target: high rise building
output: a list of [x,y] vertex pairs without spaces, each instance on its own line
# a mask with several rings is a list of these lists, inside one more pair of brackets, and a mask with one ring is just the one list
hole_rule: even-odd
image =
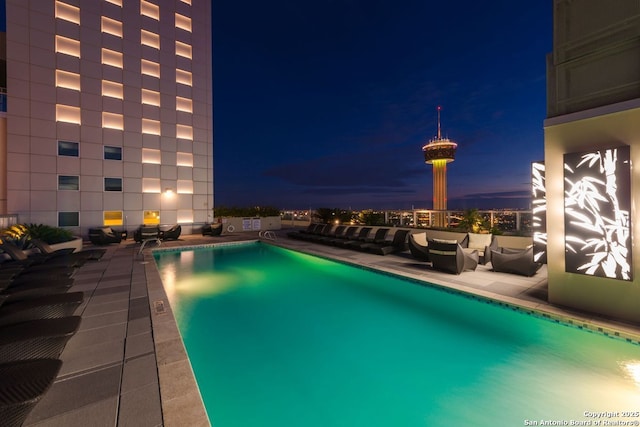
[[438,115],[437,126],[437,136],[422,147],[425,163],[433,165],[433,210],[438,211],[434,216],[434,225],[441,227],[446,226],[447,195],[447,164],[454,161],[457,147],[457,144],[447,138],[443,138],[441,134],[440,117],[441,107],[438,106],[437,111]]
[[213,205],[213,155],[211,1],[205,0],[5,0],[6,28],[4,41],[6,66],[6,103],[0,125],[0,213],[18,214],[20,222],[41,223],[68,228],[78,234],[86,234],[88,228],[105,225],[134,228],[141,224],[181,224],[188,229],[192,224],[209,221]]

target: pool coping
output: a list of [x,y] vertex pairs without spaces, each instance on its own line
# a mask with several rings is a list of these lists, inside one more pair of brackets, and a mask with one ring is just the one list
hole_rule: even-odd
[[353,262],[336,255],[329,255],[306,248],[295,247],[285,244],[281,241],[269,241],[257,239],[250,239],[239,241],[210,243],[150,249],[144,252],[145,267],[157,364],[164,426],[180,425],[203,426],[211,425],[178,327],[156,264],[153,254],[157,252],[181,251],[214,247],[234,246],[261,243],[283,248],[402,279],[422,286],[426,286],[453,293],[489,304],[493,304],[590,332],[600,334],[613,339],[619,339],[635,345],[640,345],[640,332],[625,331],[623,327],[617,328],[609,321],[576,313],[568,314],[568,310],[549,304],[538,303],[476,289],[470,290],[446,280],[425,279],[415,275],[397,271],[377,265]]

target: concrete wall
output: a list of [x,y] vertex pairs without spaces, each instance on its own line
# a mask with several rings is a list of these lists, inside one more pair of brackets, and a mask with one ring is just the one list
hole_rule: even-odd
[[632,267],[633,281],[617,280],[569,273],[565,272],[564,185],[563,154],[580,152],[625,145],[630,145],[632,167],[631,178],[632,197],[631,226],[632,242],[640,242],[640,224],[634,221],[638,214],[637,209],[640,202],[640,170],[632,166],[640,164],[640,99],[635,100],[545,120],[545,151],[547,207],[549,301],[553,303],[576,308],[634,322],[640,321],[640,248],[632,247]]

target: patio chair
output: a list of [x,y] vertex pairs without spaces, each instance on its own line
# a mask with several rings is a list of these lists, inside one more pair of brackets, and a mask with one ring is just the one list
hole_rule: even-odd
[[491,261],[491,251],[498,249],[498,243],[495,235],[486,233],[471,233],[469,232],[462,241],[461,244],[462,248],[474,249],[478,251],[479,259],[479,264],[484,265]]
[[477,250],[471,250],[465,251],[457,241],[452,241],[436,239],[428,239],[429,258],[434,269],[455,274],[460,274],[466,270],[475,270],[478,264],[479,258]]
[[373,243],[361,248],[375,254],[382,255],[386,255],[401,252],[407,249],[407,236],[410,230],[398,230],[394,233],[393,238],[390,242],[378,243],[379,244]]
[[126,232],[119,231],[115,230],[110,227],[101,227],[99,228],[93,228],[89,229],[89,238],[91,242],[95,245],[105,245],[115,243],[120,243],[123,238],[123,233],[126,239]]
[[344,241],[334,241],[334,245],[345,248],[349,248],[350,246],[362,243],[367,239],[373,227],[362,227],[356,236],[350,237]]
[[49,358],[56,359],[60,356],[69,339],[77,332],[81,321],[81,316],[71,316],[54,319],[40,319],[3,326],[0,330],[0,363],[23,360]]
[[0,418],[3,426],[12,427],[18,427],[22,425],[29,414],[50,388],[57,376],[63,363],[57,359],[37,359],[17,361],[0,364],[0,402]]
[[32,245],[36,247],[41,253],[50,257],[55,256],[69,255],[73,257],[84,258],[87,260],[100,260],[106,252],[106,249],[84,249],[75,253],[73,248],[56,249],[52,248],[49,244],[40,239],[31,239],[30,241]]
[[201,233],[202,231],[202,236],[208,235],[211,236],[220,236],[223,230],[223,224],[221,223],[217,223],[215,224],[208,224],[204,226],[203,227]]
[[341,242],[349,240],[354,236],[358,228],[357,226],[349,226],[343,234],[337,235],[325,243],[336,246],[339,242]]
[[147,226],[141,225],[135,230],[133,235],[134,241],[138,243],[142,242],[146,240],[159,240],[160,236],[160,230],[158,226]]
[[427,239],[427,235],[426,231],[421,233],[415,233],[409,234],[408,239],[408,247],[413,257],[418,260],[428,262],[429,260],[429,256]]
[[9,303],[4,303],[0,308],[0,326],[37,319],[44,319],[66,317],[73,315],[76,308],[83,302],[84,296],[83,292],[72,292],[68,293],[56,294]]
[[356,249],[366,251],[369,246],[377,244],[382,244],[387,242],[386,237],[389,231],[389,228],[378,228],[376,232],[372,238],[366,237],[362,240],[347,246],[352,249]]
[[519,249],[501,248],[492,251],[491,260],[493,271],[509,273],[521,275],[529,277],[535,275],[542,265],[542,263],[534,261],[533,254],[533,245],[525,249]]
[[[55,268],[75,268],[82,265],[83,261],[79,259],[69,258],[63,256],[50,258],[41,254],[30,254],[10,243],[0,243],[0,250],[10,257],[11,261],[8,261],[9,265],[20,265],[26,267],[31,271]],[[8,263],[4,262],[3,265]]]
[[181,225],[177,224],[175,224],[168,229],[163,231],[161,229],[160,234],[160,238],[163,240],[178,240],[178,239],[181,234]]

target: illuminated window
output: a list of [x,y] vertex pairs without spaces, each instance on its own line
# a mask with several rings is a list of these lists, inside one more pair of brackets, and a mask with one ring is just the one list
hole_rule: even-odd
[[123,225],[123,211],[103,211],[103,226],[119,226]]
[[56,76],[55,74],[56,82],[56,86],[59,87],[75,90],[79,91],[81,87],[80,84],[80,75],[75,73],[60,70],[56,70]]
[[192,46],[188,44],[178,41],[176,41],[176,55],[184,57],[190,59],[192,58]]
[[141,44],[144,45],[152,47],[158,49],[160,49],[160,39],[159,35],[143,29],[141,31]]
[[58,227],[66,227],[79,226],[79,212],[58,212]]
[[80,108],[66,105],[56,104],[56,121],[77,124],[81,124],[81,112]]
[[116,5],[122,7],[122,0],[104,0],[108,2]]
[[176,28],[179,28],[184,30],[190,32],[192,31],[191,20],[191,18],[185,16],[177,13],[175,15],[175,24]]
[[179,83],[190,86],[192,86],[192,74],[191,72],[179,69],[176,69],[176,82]]
[[141,73],[147,75],[158,78],[160,78],[160,65],[157,63],[148,60],[142,59],[141,62]]
[[122,190],[122,178],[104,178],[104,191],[110,191],[121,192]]
[[79,176],[75,176],[59,175],[58,178],[58,190],[69,191],[74,191],[79,190]]
[[160,135],[161,133],[161,129],[160,122],[156,120],[148,119],[142,119],[142,132],[143,134],[147,134]]
[[190,99],[177,96],[176,99],[176,109],[177,111],[181,111],[191,113],[193,112],[192,100]]
[[80,58],[80,41],[57,35],[56,35],[55,42],[55,50],[56,52]]
[[122,147],[108,146],[104,146],[104,159],[107,160],[122,160]]
[[160,106],[160,93],[156,91],[146,89],[142,89],[141,94],[141,100],[142,104],[144,104],[156,106]]
[[55,17],[61,19],[80,25],[80,13],[79,8],[65,3],[57,0],[55,3]]
[[177,193],[182,194],[193,194],[193,181],[191,180],[178,180],[177,183]]
[[161,193],[160,180],[159,178],[143,178],[142,185],[143,193]]
[[104,48],[102,48],[102,64],[113,66],[119,68],[123,68],[123,56],[121,52],[119,52]]
[[121,38],[123,36],[122,27],[122,22],[103,16],[101,19],[101,31]]
[[[161,164],[161,154],[160,150],[155,149],[143,148],[142,151],[142,163],[159,164]],[[159,188],[159,182],[158,184],[158,190]]]
[[145,0],[141,0],[140,3],[140,14],[156,20],[159,20],[159,7],[156,5],[150,2]]
[[106,80],[102,80],[102,95],[119,99],[123,99],[123,84],[116,82]]
[[193,167],[193,154],[191,153],[179,152],[176,153],[177,157],[177,166],[182,166]]
[[58,155],[62,156],[79,157],[79,143],[75,142],[65,141],[58,141]]
[[143,224],[146,225],[153,225],[160,224],[160,212],[156,210],[149,210],[147,211],[143,211]]
[[193,140],[193,130],[191,126],[177,124],[176,127],[176,137],[179,138],[184,139]]
[[102,112],[102,127],[112,129],[123,130],[124,122],[122,114],[113,113],[107,112]]

